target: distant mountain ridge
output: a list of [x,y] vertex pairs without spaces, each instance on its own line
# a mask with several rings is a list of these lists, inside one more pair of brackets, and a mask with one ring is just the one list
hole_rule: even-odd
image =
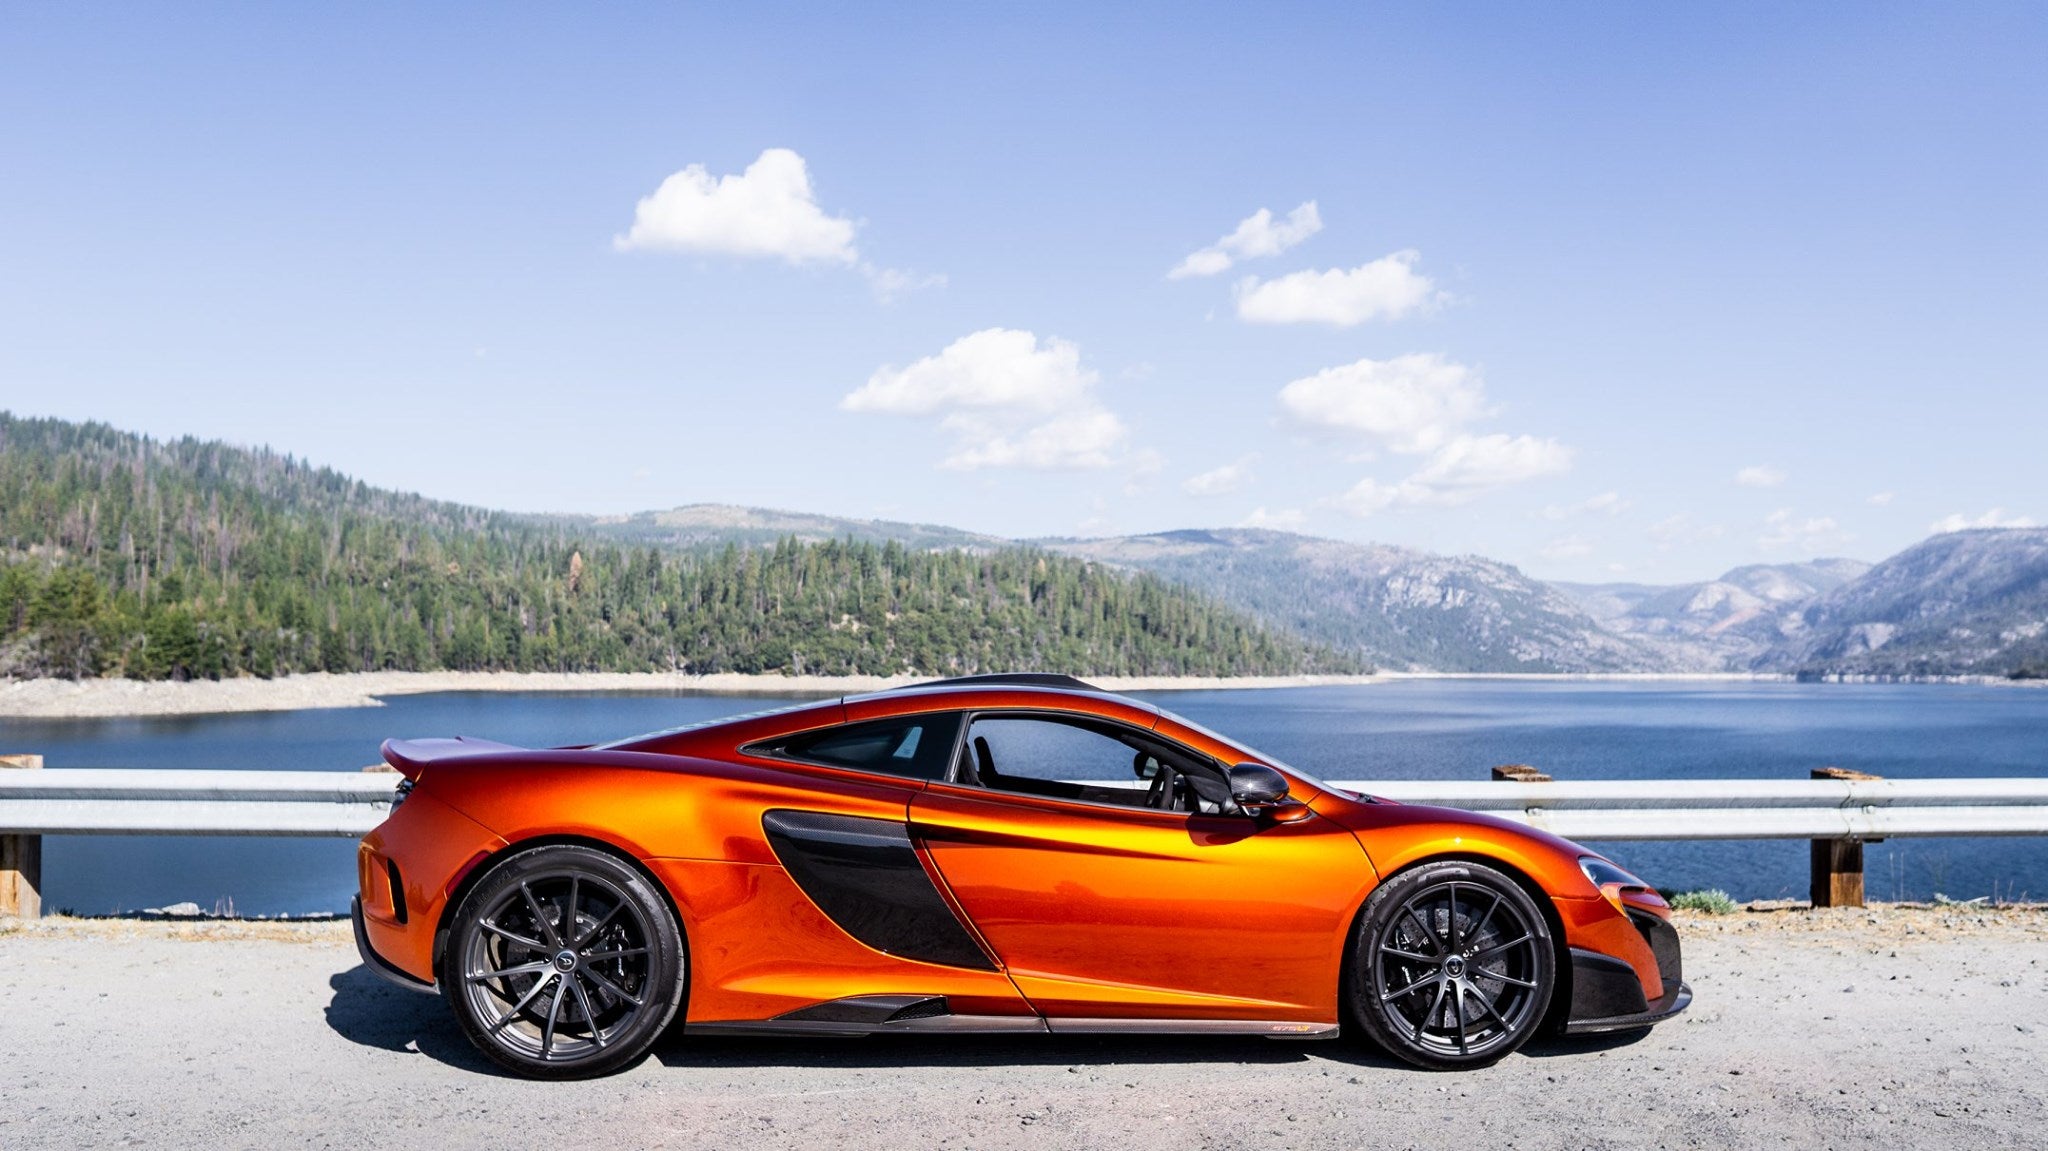
[[1985,675],[2048,675],[2048,527],[1961,530],[1932,537],[1870,568],[1866,573],[1809,601],[1800,611],[1798,631],[1756,661],[1758,668],[1807,674],[1898,676]]
[[[1264,529],[1191,529],[1117,537],[1027,540],[1048,551],[1143,572],[1195,589],[1312,642],[1392,670],[1495,673],[1726,672],[1891,676],[2048,674],[2048,529],[1981,529],[1935,536],[1879,564],[1842,557],[1737,567],[1715,579],[1676,585],[1545,583],[1505,563],[1477,556],[1446,556],[1384,544],[1351,543]],[[710,505],[597,522],[598,528],[650,539],[666,532],[668,546],[704,547],[729,541],[760,544],[782,532],[803,539],[893,539],[910,547],[999,548],[1011,540],[949,528]]]
[[1714,580],[1677,585],[1559,583],[1555,585],[1608,630],[1649,643],[1687,667],[1716,670],[1749,670],[1768,653],[1804,633],[1803,608],[1816,598],[1863,575],[1872,565],[1856,559],[1826,558],[1808,562],[1738,567]]
[[750,546],[770,545],[790,537],[806,544],[845,539],[869,543],[896,543],[918,550],[985,550],[1015,546],[1015,541],[938,525],[871,519],[861,519],[701,502],[660,511],[645,511],[623,516],[542,516],[550,522],[567,522],[623,544],[687,549],[722,546],[729,542]]
[[[1061,670],[1140,667],[1229,673],[1380,668],[1445,672],[1775,672],[1825,676],[2048,675],[2048,528],[1979,529],[1934,536],[1876,565],[1841,558],[1735,568],[1717,579],[1680,585],[1544,583],[1501,561],[1256,529],[1184,530],[1118,537],[1015,540],[938,525],[706,504],[607,517],[499,512],[378,489],[275,453],[189,439],[159,442],[97,425],[0,416],[0,674],[203,675],[399,667],[847,669],[1058,664]],[[915,619],[897,608],[919,596]]]
[[1198,589],[1273,624],[1390,669],[1481,672],[1592,672],[1684,670],[1682,663],[1653,646],[1608,631],[1564,594],[1506,564],[1476,556],[1444,556],[1382,544],[1355,544],[1259,528],[1179,531],[1101,539],[1048,539],[1035,542],[1050,550],[1146,572]]

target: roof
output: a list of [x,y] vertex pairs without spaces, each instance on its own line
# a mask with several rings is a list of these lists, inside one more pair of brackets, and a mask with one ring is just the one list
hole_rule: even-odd
[[1051,673],[997,673],[948,678],[909,685],[894,690],[907,691],[946,687],[981,686],[991,687],[1014,686],[1058,688],[1105,694],[1104,690],[1070,675]]

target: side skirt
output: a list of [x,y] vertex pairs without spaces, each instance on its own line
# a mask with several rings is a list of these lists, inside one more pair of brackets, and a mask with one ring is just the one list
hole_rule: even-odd
[[1013,1034],[1261,1035],[1276,1038],[1307,1039],[1333,1038],[1339,1033],[1338,1024],[1256,1020],[1198,1020],[1107,1018],[1065,1018],[1048,1020],[1035,1016],[956,1015],[947,1010],[943,997],[904,995],[856,996],[819,1004],[766,1020],[686,1022],[685,1034],[854,1036],[894,1033]]

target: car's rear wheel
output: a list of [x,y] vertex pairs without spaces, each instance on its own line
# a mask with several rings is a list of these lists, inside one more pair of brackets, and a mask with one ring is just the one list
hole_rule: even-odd
[[565,1079],[607,1074],[643,1056],[674,1017],[682,998],[686,964],[682,937],[668,904],[641,873],[613,856],[581,846],[555,845],[518,853],[497,864],[465,897],[451,923],[441,978],[442,989],[465,1033],[484,1055],[511,1072],[534,1078]]
[[1350,1005],[1368,1035],[1391,1054],[1421,1067],[1447,1070],[1487,1066],[1519,1048],[1538,1028],[1549,1005],[1556,978],[1555,951],[1548,925],[1533,899],[1514,881],[1495,869],[1463,860],[1425,864],[1387,880],[1369,899],[1359,927],[1351,969]]

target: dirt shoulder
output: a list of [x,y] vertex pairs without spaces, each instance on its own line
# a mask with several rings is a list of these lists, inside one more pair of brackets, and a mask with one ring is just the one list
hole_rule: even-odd
[[438,998],[393,988],[361,968],[345,923],[50,920],[0,929],[0,1039],[16,1070],[0,1080],[0,1147],[28,1149],[120,1145],[225,1148],[311,1145],[501,1149],[597,1131],[619,1146],[697,1148],[834,1146],[842,1151],[898,1151],[905,1147],[1045,1148],[1674,1147],[2039,1147],[2048,1115],[2048,908],[1875,907],[1866,911],[1771,908],[1681,919],[1694,1008],[1646,1035],[1537,1042],[1491,1069],[1458,1074],[1418,1073],[1349,1038],[1307,1043],[1237,1038],[890,1037],[864,1040],[744,1040],[671,1035],[647,1061],[603,1081],[543,1085],[496,1076],[472,1053]]

